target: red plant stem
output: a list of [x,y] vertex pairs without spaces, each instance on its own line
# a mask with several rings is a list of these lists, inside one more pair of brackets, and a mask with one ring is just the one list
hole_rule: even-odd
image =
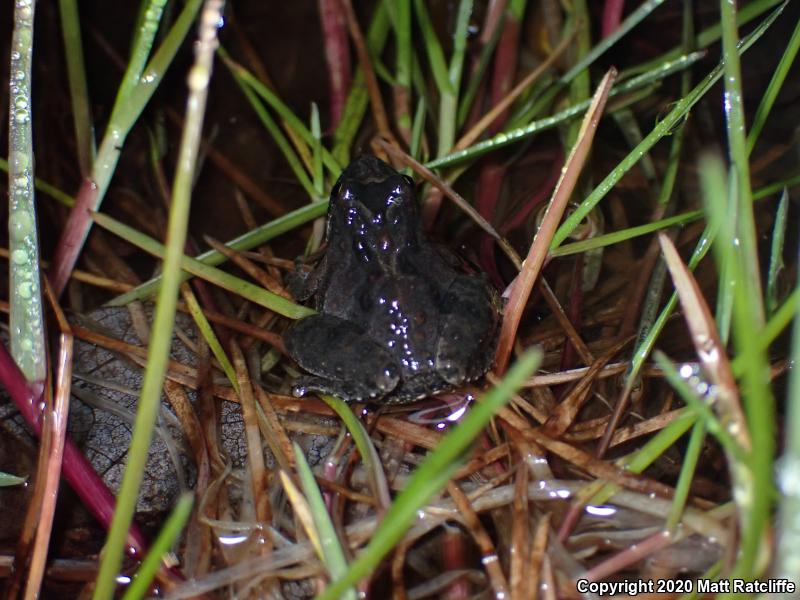
[[[496,212],[496,206],[507,168],[501,163],[491,158],[485,160],[482,164],[478,180],[476,195],[476,207],[481,216],[491,222]],[[498,289],[503,289],[505,285],[498,271],[495,256],[495,242],[488,234],[484,234],[481,239],[480,246],[480,264]]]
[[[104,528],[109,529],[116,503],[114,496],[72,440],[66,439],[63,461],[63,471],[65,478],[87,508]],[[28,384],[18,367],[4,345],[0,344],[0,381],[5,387],[15,405],[38,437],[42,429],[42,411],[43,403],[41,383]],[[132,525],[128,535],[129,552],[133,555],[143,556],[147,546],[144,536],[136,526]]]
[[[513,84],[516,73],[520,31],[520,22],[509,13],[507,13],[500,39],[495,53],[491,85],[491,93],[490,97],[492,105],[499,103],[509,92]],[[493,135],[501,130],[507,120],[509,109],[502,111],[488,129],[490,135]]]
[[561,173],[561,166],[563,163],[563,153],[557,151],[552,159],[551,168],[548,177],[535,194],[500,227],[500,230],[504,236],[523,224],[533,210],[543,202],[549,199]]
[[352,79],[350,53],[346,21],[339,0],[319,0],[319,9],[324,43],[325,55],[328,68],[330,91],[330,108],[331,128],[337,127],[341,119]]
[[601,37],[605,38],[612,33],[618,28],[621,21],[624,9],[624,0],[606,0],[603,9],[601,31]]
[[98,188],[93,180],[86,178],[83,182],[76,197],[76,201],[65,224],[56,248],[49,277],[56,298],[60,297],[69,279],[92,224],[90,211],[94,208],[98,192]]
[[[583,302],[582,283],[585,264],[584,266],[583,254],[578,254],[576,258],[574,265],[572,276],[571,290],[568,307],[566,313],[570,322],[574,327],[576,331],[580,331],[582,320],[581,319]],[[577,361],[578,355],[576,350],[569,337],[567,337],[563,348],[560,366],[561,370],[568,370],[574,367]]]
[[[495,52],[490,90],[490,101],[492,105],[499,103],[508,93],[513,83],[516,71],[519,40],[520,22],[506,11],[502,34]],[[476,195],[476,206],[480,214],[491,223],[494,218],[498,201],[507,169],[504,164],[492,160],[488,160],[483,163],[479,177]],[[494,243],[490,237],[483,236],[480,247],[480,263],[498,288],[505,287],[496,266]],[[500,131],[506,122],[508,115],[508,109],[500,113],[488,128],[488,133],[492,135]]]

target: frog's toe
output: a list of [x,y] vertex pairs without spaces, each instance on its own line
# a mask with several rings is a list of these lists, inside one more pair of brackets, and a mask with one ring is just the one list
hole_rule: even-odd
[[312,376],[301,376],[295,382],[293,386],[293,395],[296,397],[302,397],[312,393],[325,394],[336,396],[348,402],[357,402],[366,400],[372,398],[376,392],[368,387],[350,382],[331,380],[320,377]]
[[464,365],[461,361],[440,357],[436,365],[436,370],[440,377],[448,383],[452,385],[457,385],[463,382],[467,379],[467,372]]

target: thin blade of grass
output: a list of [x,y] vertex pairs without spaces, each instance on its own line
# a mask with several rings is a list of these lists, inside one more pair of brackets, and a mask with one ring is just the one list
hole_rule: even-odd
[[734,343],[737,352],[743,359],[740,387],[752,442],[749,464],[754,493],[746,499],[751,501],[739,505],[742,515],[743,527],[740,551],[732,576],[749,578],[758,575],[757,558],[762,551],[774,496],[770,491],[773,487],[772,476],[775,447],[775,406],[770,384],[770,371],[766,354],[752,339],[763,332],[763,309],[760,298],[754,298],[749,277],[749,261],[743,256],[744,250],[736,241],[744,233],[730,222],[726,203],[727,179],[721,160],[712,154],[701,157],[699,167],[703,200],[711,223],[719,231],[714,249],[719,262],[729,266],[731,275],[738,282],[734,289],[733,322]]
[[729,188],[736,198],[735,215],[738,231],[738,243],[741,248],[745,280],[741,281],[751,287],[750,299],[751,317],[757,319],[753,324],[760,329],[764,324],[763,291],[758,258],[756,226],[752,205],[752,193],[746,135],[746,129],[740,58],[738,48],[739,41],[738,28],[736,21],[736,4],[727,0],[720,0],[725,98],[724,104],[728,137],[728,152],[732,170],[736,179],[736,185]]
[[25,483],[29,480],[27,477],[23,477],[17,476],[4,472],[0,472],[0,487],[17,486]]
[[[438,143],[438,156],[444,155],[453,147],[457,125],[458,96],[461,80],[469,21],[473,8],[473,0],[460,0],[457,12],[455,30],[453,34],[453,51],[447,74],[449,87],[440,89]],[[418,7],[423,3],[417,2]]]
[[113,597],[116,577],[121,565],[128,530],[132,521],[155,421],[160,405],[161,391],[172,341],[172,332],[180,282],[179,275],[185,242],[194,173],[202,131],[202,126],[217,37],[217,30],[222,18],[223,1],[219,0],[207,0],[200,21],[195,61],[188,75],[189,95],[187,101],[186,122],[182,138],[173,186],[167,233],[167,241],[163,267],[165,278],[161,286],[156,306],[146,368],[125,471],[104,553],[101,562],[93,597],[97,600]]
[[186,492],[179,497],[169,516],[162,527],[151,548],[139,567],[130,584],[123,595],[121,600],[137,600],[146,596],[155,575],[161,566],[162,559],[170,550],[183,531],[184,527],[190,516],[193,504],[193,496],[191,492]]
[[[632,166],[663,137],[671,132],[674,128],[689,112],[692,107],[709,91],[722,75],[725,68],[724,62],[713,69],[690,93],[679,100],[674,107],[653,129],[637,147],[632,150],[580,204],[563,223],[553,237],[552,248],[558,247],[600,201],[619,181]],[[735,52],[744,53],[762,35],[782,12],[783,5],[762,21],[738,46]],[[747,185],[749,190],[749,177]]]
[[456,94],[450,81],[447,65],[442,48],[428,13],[424,0],[414,0],[414,13],[421,32],[432,74],[440,93],[445,93]]
[[[690,412],[694,413],[698,419],[719,442],[729,457],[741,464],[745,463],[747,457],[746,450],[732,434],[730,429],[724,425],[714,414],[710,408],[698,395],[697,391],[690,386],[671,360],[663,353],[656,350],[653,356],[656,362],[662,369],[666,379],[688,406]],[[750,489],[745,489],[740,483],[739,492],[751,493]],[[750,480],[746,486],[750,488]]]
[[231,68],[228,60],[223,61],[229,67],[237,83],[260,121],[280,150],[291,169],[295,177],[312,200],[315,198],[314,188],[305,167],[292,146],[276,122],[262,104],[252,86],[245,82],[240,72]]
[[[452,165],[476,158],[484,154],[517,142],[557,126],[584,113],[592,101],[587,100],[547,117],[531,122],[519,127],[512,128],[497,134],[491,138],[477,143],[465,149],[455,151],[426,163],[429,168],[439,168]],[[612,91],[610,97],[615,97],[621,94],[645,87],[674,73],[684,69],[698,61],[703,57],[703,53],[697,52],[685,57],[681,57],[670,63],[666,63],[651,71],[622,83]]]
[[[102,202],[114,172],[127,136],[157,88],[188,32],[201,5],[201,0],[188,0],[179,16],[148,64],[143,70],[133,75],[133,69],[129,69],[130,75],[126,74],[120,87],[112,114],[92,168],[91,178],[84,181],[65,225],[55,251],[50,279],[56,295],[60,296],[85,242],[92,224],[88,211],[98,209]],[[158,10],[146,15],[141,27],[147,29],[147,34],[137,35],[134,55],[149,54],[152,43],[151,28],[154,36],[162,12]],[[162,6],[165,0],[158,0]]]
[[665,523],[665,529],[675,532],[687,502],[691,486],[705,438],[706,429],[703,421],[697,421],[693,427],[681,464],[681,469],[675,489],[675,493],[671,507]]
[[391,495],[380,458],[366,430],[362,424],[356,417],[349,405],[337,397],[322,395],[322,399],[330,408],[334,410],[345,425],[357,447],[367,472],[371,488],[380,507],[386,509],[391,503]]
[[368,544],[349,567],[345,575],[334,582],[319,596],[317,600],[336,600],[345,589],[369,575],[404,534],[412,522],[415,515],[433,495],[442,489],[457,466],[459,458],[492,417],[510,398],[513,393],[538,366],[541,356],[540,350],[531,350],[522,355],[499,384],[483,396],[481,401],[473,406],[459,425],[446,435],[411,476],[405,488],[395,499]]
[[235,371],[211,325],[205,316],[201,307],[197,300],[195,295],[187,284],[181,285],[181,294],[200,334],[208,345],[212,353],[219,363],[223,371],[227,377],[236,393],[239,394],[239,386]]
[[[745,418],[741,408],[738,390],[728,358],[725,347],[722,343],[709,308],[703,297],[699,286],[689,270],[681,260],[673,243],[665,234],[658,234],[664,258],[676,289],[697,355],[710,379],[717,387],[717,408],[726,429],[735,433],[736,440],[743,450],[750,451],[751,443]],[[712,432],[712,426],[707,423],[708,428]]]
[[[294,442],[293,447],[298,474],[312,518],[315,531],[315,536],[319,541],[320,559],[326,567],[333,581],[344,575],[347,569],[347,563],[345,553],[332,521],[327,511],[326,505],[315,479],[312,471],[307,462],[303,450]],[[341,597],[347,600],[357,598],[356,591],[352,586],[343,591]]]
[[[285,123],[307,144],[312,147],[316,144],[314,133],[279,97],[276,93],[256,78],[253,74],[231,58],[224,48],[219,48],[218,53],[237,80],[243,83],[272,108]],[[329,151],[322,146],[321,153],[323,162],[333,178],[337,178],[342,168]]]
[[[238,251],[248,250],[256,246],[263,244],[316,218],[325,215],[328,207],[328,200],[317,203],[311,203],[269,222],[226,243],[229,248]],[[121,306],[133,301],[148,298],[156,292],[162,280],[162,276],[157,276],[130,291],[115,298],[109,302],[107,306]],[[208,250],[193,259],[206,266],[215,266],[224,263],[226,258],[223,254],[215,250]],[[180,276],[182,282],[190,277],[189,273],[183,272]]]
[[[180,265],[183,270],[201,278],[251,301],[290,318],[301,318],[314,314],[313,310],[295,303],[269,291],[201,262],[197,259],[181,255]],[[98,225],[130,242],[154,256],[166,258],[168,249],[158,242],[138,231],[102,213],[95,213],[93,217]],[[180,283],[180,274],[176,273],[176,280]],[[162,288],[164,282],[159,278]]]
[[695,210],[662,219],[638,226],[632,227],[572,243],[561,245],[549,254],[553,257],[567,256],[585,252],[630,240],[640,236],[659,231],[678,225],[684,225],[703,218],[703,211]]
[[59,0],[59,10],[69,85],[77,152],[81,175],[85,178],[89,175],[96,151],[94,135],[94,127],[90,109],[91,105],[87,86],[83,48],[81,39],[80,18],[76,0]]
[[617,72],[612,68],[606,74],[595,92],[591,105],[584,118],[578,138],[567,159],[540,227],[532,243],[523,268],[514,283],[505,311],[496,354],[495,373],[503,373],[507,366],[516,335],[517,329],[534,284],[542,268],[550,246],[550,241],[563,215],[591,146],[592,141],[615,77]]
[[45,381],[47,363],[39,265],[39,246],[34,188],[34,162],[31,113],[32,109],[31,82],[34,34],[33,35],[35,1],[24,0],[14,4],[10,60],[10,73],[17,74],[9,80],[9,122],[8,138],[9,150],[8,215],[10,263],[9,294],[10,313],[9,318],[11,354],[28,381],[41,382]]
[[[775,576],[784,577],[791,581],[800,581],[800,567],[797,550],[800,545],[800,489],[798,483],[800,479],[800,370],[795,366],[800,364],[800,318],[795,318],[792,337],[790,359],[795,368],[791,369],[786,397],[785,440],[784,452],[778,464],[777,482],[781,495],[776,531],[778,535]],[[792,296],[800,298],[800,286],[796,286]],[[795,303],[795,315],[800,315],[800,304]]]
[[784,269],[783,255],[787,221],[788,207],[788,191],[784,189],[776,212],[770,251],[770,259],[768,271],[766,305],[767,315],[773,315],[780,301],[779,277]]
[[800,21],[799,19],[769,83],[753,118],[751,129],[747,137],[747,155],[751,154],[771,110],[787,76],[800,48]]

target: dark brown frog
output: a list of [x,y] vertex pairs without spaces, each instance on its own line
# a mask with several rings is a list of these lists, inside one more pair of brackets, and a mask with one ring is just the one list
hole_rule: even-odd
[[373,156],[361,155],[346,168],[332,190],[328,215],[325,255],[306,277],[293,286],[294,295],[302,301],[312,298],[319,313],[293,323],[284,335],[286,351],[310,375],[299,378],[293,391],[299,396],[311,391],[336,395],[347,401],[409,402],[480,377],[491,365],[499,322],[498,297],[483,276],[464,273],[453,253],[429,242],[421,230],[413,181]]

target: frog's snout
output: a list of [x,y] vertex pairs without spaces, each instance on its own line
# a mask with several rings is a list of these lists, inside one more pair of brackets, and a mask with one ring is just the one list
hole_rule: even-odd
[[351,162],[342,174],[342,179],[357,181],[365,184],[382,182],[391,177],[396,175],[396,171],[389,165],[376,157],[368,154],[362,154]]

